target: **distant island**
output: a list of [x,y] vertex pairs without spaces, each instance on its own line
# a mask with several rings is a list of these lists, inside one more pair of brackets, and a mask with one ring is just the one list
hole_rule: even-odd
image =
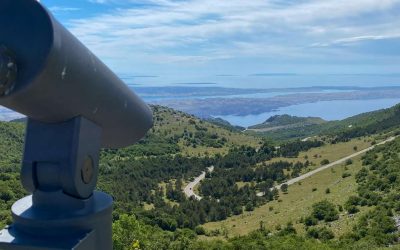
[[[141,86],[133,87],[134,91],[140,96],[146,100],[147,99],[156,97],[161,100],[164,97],[168,97],[169,99],[178,98],[212,97],[219,96],[226,96],[250,94],[269,93],[313,93],[335,91],[369,91],[395,89],[400,91],[400,87],[376,87],[368,88],[353,86],[316,86],[304,87],[282,88],[267,88],[263,89],[257,88],[231,88],[212,86],[194,86],[201,84],[214,85],[213,81],[209,83],[196,82],[190,83],[191,82],[176,83],[177,86],[162,86],[154,87],[156,86],[149,87]],[[192,86],[180,86],[185,85],[194,85]]]
[[[206,118],[212,116],[216,116],[233,115],[238,116],[255,115],[278,110],[279,108],[308,103],[314,103],[323,101],[352,100],[364,100],[393,99],[400,98],[400,87],[364,88],[342,88],[343,91],[335,91],[331,92],[322,90],[332,90],[332,88],[310,87],[311,88],[287,89],[278,89],[284,93],[276,96],[262,98],[246,97],[239,97],[237,93],[247,94],[252,93],[257,90],[248,89],[244,90],[237,89],[205,88],[190,88],[193,92],[188,89],[176,89],[176,95],[182,95],[186,94],[187,98],[172,98],[164,100],[158,100],[152,101],[152,103],[169,107],[195,115],[202,118]],[[213,93],[220,93],[221,97],[214,97],[212,96],[200,98],[196,98],[195,92],[198,96],[207,91],[210,96]],[[272,90],[258,90],[259,92]],[[221,91],[225,93],[223,97]],[[237,95],[232,97],[229,95]],[[286,94],[283,92],[290,92]]]

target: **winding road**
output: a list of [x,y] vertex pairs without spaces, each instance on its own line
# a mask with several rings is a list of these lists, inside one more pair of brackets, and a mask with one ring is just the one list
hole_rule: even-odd
[[[201,175],[197,177],[184,188],[184,191],[185,195],[189,198],[193,196],[195,199],[200,200],[203,198],[194,192],[195,185],[196,187],[204,178],[205,180],[206,173],[204,170]],[[209,172],[213,172],[214,168],[214,166],[212,166],[207,169],[208,171]]]
[[[271,190],[275,188],[279,190],[283,184],[291,185],[307,178],[317,173],[325,170],[336,165],[343,163],[350,159],[360,155],[375,148],[377,146],[382,145],[388,142],[392,141],[397,137],[391,137],[386,140],[379,143],[370,147],[354,153],[350,155],[328,164],[311,171],[300,176],[289,180],[288,181],[275,186]],[[201,175],[197,177],[184,188],[184,193],[188,198],[193,196],[195,199],[200,200],[203,198],[194,192],[194,188],[204,179],[205,179],[206,173],[204,170]],[[213,172],[214,166],[208,168],[208,172]],[[263,196],[265,192],[259,192],[256,196]]]

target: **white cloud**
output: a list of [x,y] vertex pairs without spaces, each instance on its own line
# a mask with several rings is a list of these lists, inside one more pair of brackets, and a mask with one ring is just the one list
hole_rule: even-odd
[[65,12],[78,11],[81,9],[79,8],[68,7],[60,6],[53,6],[49,8],[50,11],[54,13],[61,12]]
[[[190,0],[186,1],[160,0],[126,0],[123,9],[115,9],[107,13],[92,18],[71,20],[68,25],[72,32],[99,55],[115,61],[122,60],[126,61],[128,57],[136,56],[157,62],[175,62],[193,59],[195,61],[220,60],[237,56],[273,55],[296,56],[306,55],[310,52],[304,50],[310,43],[315,47],[326,47],[332,44],[348,43],[387,36],[386,34],[393,31],[394,23],[400,23],[395,16],[386,15],[385,13],[399,6],[400,0],[312,0],[295,2],[291,4],[285,4],[281,1],[273,0],[254,0],[250,1],[236,0]],[[129,8],[128,2],[150,4],[154,6],[143,8]],[[377,22],[362,19],[367,15],[378,15]],[[112,3],[120,0],[90,0],[99,3]]]
[[369,35],[350,37],[344,38],[325,43],[315,43],[310,46],[312,47],[327,47],[337,45],[349,45],[365,41],[372,41],[400,38],[400,33],[398,34],[378,35]]

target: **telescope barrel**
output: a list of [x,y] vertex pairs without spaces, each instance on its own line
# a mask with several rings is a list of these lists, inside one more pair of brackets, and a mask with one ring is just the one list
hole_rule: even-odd
[[137,96],[104,64],[77,39],[68,31],[36,0],[0,0],[0,104],[25,115],[37,121],[51,123],[66,121],[78,116],[82,116],[98,125],[102,128],[102,147],[118,148],[132,144],[142,138],[152,125],[152,114],[150,108]]

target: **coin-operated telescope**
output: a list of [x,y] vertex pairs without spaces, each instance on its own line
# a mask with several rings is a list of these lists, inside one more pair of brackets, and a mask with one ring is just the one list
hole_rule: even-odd
[[151,110],[108,68],[67,30],[36,0],[0,0],[0,104],[27,116],[28,118],[21,176],[22,186],[32,194],[16,202],[12,207],[13,224],[0,232],[0,249],[64,249],[107,250],[112,249],[111,230],[112,199],[109,195],[94,190],[97,182],[99,155],[100,148],[120,148],[134,143],[143,137],[152,124]]

